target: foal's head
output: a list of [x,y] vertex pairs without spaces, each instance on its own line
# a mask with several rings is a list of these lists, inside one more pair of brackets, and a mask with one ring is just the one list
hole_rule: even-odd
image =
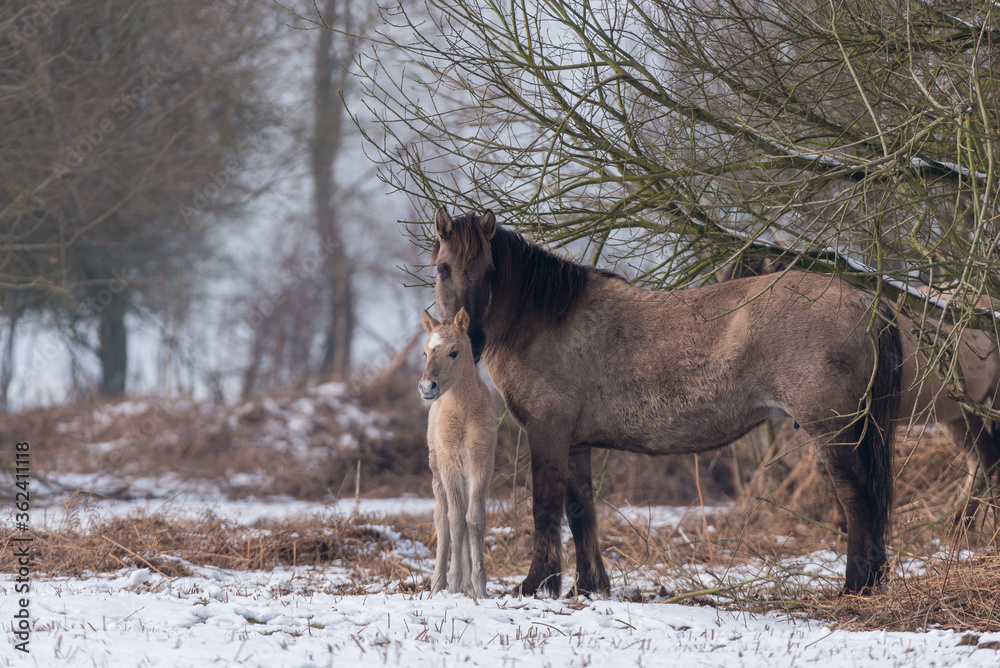
[[463,373],[468,373],[470,368],[476,374],[471,345],[467,332],[469,324],[469,314],[461,307],[453,319],[436,320],[426,311],[422,311],[422,323],[430,334],[424,348],[425,368],[418,387],[423,399],[433,400],[448,390]]
[[497,228],[495,216],[491,211],[487,211],[481,216],[471,213],[452,219],[443,206],[435,214],[436,240],[431,258],[437,269],[435,292],[439,311],[446,318],[455,316],[463,307],[468,313],[468,336],[471,342],[474,361],[478,361],[485,345],[485,335],[482,324],[491,301],[491,282],[495,272],[490,242]]

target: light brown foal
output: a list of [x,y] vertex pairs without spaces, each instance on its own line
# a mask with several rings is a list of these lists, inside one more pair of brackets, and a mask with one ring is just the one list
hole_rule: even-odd
[[[436,562],[431,587],[432,594],[447,587],[452,594],[461,591],[477,598],[486,597],[486,578],[483,555],[486,521],[486,503],[493,472],[497,437],[497,414],[488,389],[479,376],[467,331],[470,317],[463,308],[452,320],[437,321],[424,310],[421,320],[430,334],[425,345],[425,369],[418,387],[424,399],[433,400],[429,414],[427,438],[436,504],[434,519],[437,536]],[[446,576],[449,543],[451,547],[451,566]]]

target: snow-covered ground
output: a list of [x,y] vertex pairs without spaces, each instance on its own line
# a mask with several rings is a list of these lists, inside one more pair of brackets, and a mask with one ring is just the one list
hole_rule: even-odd
[[[624,575],[616,575],[616,594],[609,600],[516,599],[506,595],[510,582],[490,581],[491,597],[477,602],[460,595],[405,594],[374,577],[361,582],[344,566],[281,568],[263,572],[232,571],[186,564],[194,575],[170,579],[144,568],[80,578],[33,578],[29,595],[32,626],[28,655],[15,650],[11,623],[17,608],[14,575],[0,578],[0,666],[418,666],[515,668],[573,666],[880,666],[998,666],[1000,651],[961,644],[963,634],[944,630],[924,633],[832,631],[822,623],[778,614],[760,616],[696,606],[623,600]],[[224,502],[214,499],[212,510],[246,523],[264,517],[277,519],[313,509],[279,502]],[[431,550],[374,521],[371,527],[387,536],[392,558],[425,575],[433,568]],[[432,508],[428,499],[362,501],[362,512],[426,514]],[[810,555],[790,570],[840,571],[841,556],[829,551]],[[659,525],[678,521],[685,509],[655,508],[629,511],[637,520]],[[180,504],[194,513],[200,502],[188,496]],[[351,583],[368,593],[343,595],[344,585]],[[1000,634],[980,634],[980,642],[1000,641]],[[111,503],[100,511],[114,514],[122,510]],[[747,578],[754,573],[732,572],[726,578]],[[353,501],[344,504],[342,512],[353,512]],[[631,581],[642,581],[642,574],[630,574]]]
[[[475,666],[508,667],[701,665],[728,666],[997,666],[1000,653],[959,644],[963,635],[948,631],[913,633],[832,631],[821,623],[773,615],[752,616],[702,607],[609,600],[575,603],[562,600],[515,599],[503,594],[476,602],[460,595],[368,594],[341,597],[327,591],[345,575],[334,569],[285,569],[268,572],[223,572],[197,568],[199,575],[170,581],[142,569],[110,576],[36,582],[30,595],[34,625],[27,656],[13,649],[9,630],[0,654],[0,665],[19,666],[344,666]],[[14,598],[9,581],[1,586],[0,616],[10,620]]]

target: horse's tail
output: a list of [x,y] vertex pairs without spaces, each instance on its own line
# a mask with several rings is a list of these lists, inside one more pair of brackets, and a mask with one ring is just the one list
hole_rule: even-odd
[[902,379],[902,342],[894,311],[890,306],[880,302],[877,338],[877,365],[872,383],[870,408],[861,440],[858,446],[863,465],[869,476],[873,537],[880,543],[889,531],[891,523],[893,505],[895,421],[899,410]]

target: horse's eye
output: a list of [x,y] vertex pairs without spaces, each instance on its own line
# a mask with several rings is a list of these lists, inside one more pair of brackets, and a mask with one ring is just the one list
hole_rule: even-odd
[[450,273],[450,267],[446,264],[442,264],[438,266],[438,275],[443,279],[449,278]]
[[449,355],[450,358],[456,358],[458,354],[457,351],[452,351]]

